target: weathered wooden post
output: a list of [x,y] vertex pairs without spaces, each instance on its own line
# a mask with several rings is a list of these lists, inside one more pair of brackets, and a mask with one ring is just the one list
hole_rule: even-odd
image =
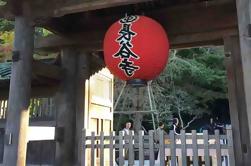
[[65,166],[70,165],[74,165],[74,151],[75,129],[75,122],[76,96],[75,98],[76,90],[77,56],[77,52],[72,48],[64,48],[61,52],[61,60],[63,69],[65,70],[64,77],[61,83],[60,88],[56,95],[56,111],[57,109],[56,118],[57,135],[56,154],[56,165]]
[[90,62],[88,56],[90,56],[90,55],[83,51],[80,51],[78,58],[77,73],[76,90],[77,88],[76,95],[76,120],[75,118],[76,124],[75,143],[75,148],[76,156],[75,154],[76,161],[76,165],[78,166],[82,166],[85,161],[84,160],[84,155],[82,143],[82,130],[84,129],[85,123],[85,110],[87,102],[86,98],[85,97],[85,80],[89,78],[90,74]]
[[8,166],[26,166],[27,134],[29,122],[29,112],[28,110],[30,97],[31,85],[31,71],[33,51],[34,39],[34,29],[31,24],[28,18],[24,16],[15,16],[15,37],[13,57],[12,72],[10,83],[10,88],[8,104],[8,112],[5,130],[6,137],[5,140],[4,152],[3,165]]
[[56,165],[64,166],[73,165],[81,165],[84,161],[82,142],[82,131],[84,127],[85,96],[85,81],[89,76],[89,65],[88,54],[82,53],[81,51],[74,48],[64,48],[61,53],[62,57],[62,66],[65,71],[65,75],[60,87],[60,89],[56,96],[56,107],[57,112],[56,125],[59,132],[57,143],[56,154]]
[[240,52],[242,65],[243,77],[243,83],[244,93],[241,95],[239,100],[244,99],[245,102],[243,103],[244,109],[239,112],[242,115],[240,120],[240,124],[241,124],[240,128],[244,128],[242,130],[245,130],[245,132],[243,131],[241,136],[244,140],[244,138],[249,138],[243,142],[242,143],[242,148],[244,164],[242,165],[250,165],[251,161],[251,107],[251,79],[250,75],[251,71],[251,39],[250,41],[251,33],[251,1],[249,0],[236,0],[237,13],[238,19],[239,38],[240,40]]
[[240,51],[239,36],[231,36],[225,38],[224,41],[225,59],[225,63],[227,72],[228,84],[228,94],[230,113],[231,124],[232,128],[233,134],[235,165],[243,165],[243,160],[242,155],[243,157],[242,145],[247,144],[249,138],[244,134],[248,134],[247,130],[249,130],[245,127],[247,124],[247,117],[245,113],[245,95],[243,85],[243,71],[242,71]]

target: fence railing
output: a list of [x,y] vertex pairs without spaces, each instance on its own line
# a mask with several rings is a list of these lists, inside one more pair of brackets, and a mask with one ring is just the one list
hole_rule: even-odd
[[0,100],[0,119],[5,119],[6,118],[7,106],[8,103],[7,100]]
[[158,134],[157,142],[154,131],[149,131],[149,135],[143,135],[143,131],[140,131],[137,135],[132,133],[125,136],[123,132],[120,132],[119,135],[114,135],[114,131],[107,135],[105,136],[103,132],[96,136],[94,132],[88,135],[85,129],[83,132],[83,139],[84,157],[85,165],[90,166],[98,165],[103,166],[111,165],[112,166],[117,165],[122,166],[126,165],[155,166],[162,166],[169,165],[173,166],[177,165],[181,166],[190,165],[197,166],[202,165],[209,166],[213,165],[218,166],[222,165],[227,166],[229,165],[234,166],[234,156],[232,138],[232,133],[231,129],[228,129],[225,135],[221,135],[217,129],[214,135],[208,135],[208,131],[203,131],[203,133],[196,133],[196,131],[192,131],[192,133],[186,133],[182,130],[180,135],[175,135],[173,131],[170,131],[168,135],[163,135],[163,133]]
[[[30,104],[29,108],[30,112],[30,119],[33,120],[53,120],[55,117],[56,110],[55,107],[54,99],[52,98],[34,98],[30,100]],[[8,104],[8,100],[0,100],[0,119],[6,119]]]
[[30,112],[30,119],[39,120],[53,120],[55,118],[56,110],[54,100],[53,98],[34,98],[30,100],[30,108],[29,106]]

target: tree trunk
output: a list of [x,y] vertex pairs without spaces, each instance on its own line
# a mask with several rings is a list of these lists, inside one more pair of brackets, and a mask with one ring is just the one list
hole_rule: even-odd
[[[144,99],[144,95],[145,91],[144,93],[145,88],[137,88],[136,91],[135,99],[133,101],[133,105],[134,103],[133,107],[135,110],[136,111],[143,111],[144,107],[143,108]],[[134,127],[135,133],[139,133],[137,132],[142,129],[142,126],[143,114],[138,113],[134,115]]]

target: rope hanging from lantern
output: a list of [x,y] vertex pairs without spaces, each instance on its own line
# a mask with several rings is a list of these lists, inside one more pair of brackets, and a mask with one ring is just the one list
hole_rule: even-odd
[[[152,81],[148,81],[148,82],[140,80],[135,80],[131,81],[124,82],[122,88],[114,105],[113,110],[114,114],[119,114],[119,119],[116,127],[116,131],[117,133],[121,125],[122,115],[129,115],[140,114],[144,115],[147,114],[151,114],[152,123],[153,125],[153,129],[156,130],[156,121],[159,122],[158,113],[156,107],[155,99],[153,94],[152,87]],[[149,110],[144,110],[140,111],[134,110],[128,111],[130,110],[125,110],[126,103],[129,102],[130,95],[133,95],[133,93],[130,94],[131,91],[132,93],[134,89],[138,90],[139,88],[143,88],[143,90],[147,92],[147,100],[149,104],[150,108]],[[117,111],[116,111],[119,104],[121,104],[121,109]],[[137,100],[140,100],[140,97],[137,97]]]

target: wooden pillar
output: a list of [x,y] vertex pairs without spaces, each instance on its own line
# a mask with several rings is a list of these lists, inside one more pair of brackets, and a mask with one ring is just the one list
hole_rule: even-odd
[[225,62],[227,71],[228,83],[228,95],[230,111],[230,115],[232,127],[233,135],[234,147],[235,161],[235,165],[243,165],[244,163],[243,158],[243,154],[242,145],[244,144],[248,144],[249,140],[246,136],[247,133],[249,133],[248,128],[246,128],[247,124],[247,116],[245,106],[245,95],[243,85],[243,73],[241,64],[240,50],[239,37],[237,36],[231,36],[233,37],[228,37],[224,39],[224,46],[226,58],[225,57]]
[[76,166],[82,166],[85,161],[84,161],[82,141],[83,141],[82,136],[82,131],[85,126],[84,127],[85,113],[85,104],[87,104],[87,102],[85,100],[85,80],[88,79],[89,79],[90,73],[90,62],[88,58],[89,55],[83,51],[79,53],[78,59],[77,78],[77,84],[76,89],[77,87],[76,98],[76,133],[75,142],[76,162]]
[[246,130],[246,131],[241,137],[245,137],[248,139],[246,142],[242,142],[242,146],[244,165],[250,165],[251,161],[251,144],[250,146],[251,138],[251,85],[251,75],[250,77],[251,69],[251,42],[250,38],[251,36],[250,32],[251,16],[251,1],[249,0],[236,0],[237,14],[238,18],[239,40],[240,46],[241,64],[242,62],[243,87],[244,91],[240,99],[238,100],[244,100],[243,105],[244,108],[243,117],[240,117],[240,123],[243,124],[239,127],[241,128],[245,128],[241,130],[247,129]]
[[77,74],[76,76],[77,66],[77,55],[76,51],[72,48],[64,48],[61,52],[62,67],[65,71],[64,79],[62,80],[59,91],[57,93],[55,98],[56,102],[56,109],[57,113],[56,118],[57,135],[56,137],[57,141],[56,150],[56,166],[65,166],[74,165],[74,151],[75,129],[75,124],[76,94],[76,82]]
[[56,125],[58,129],[58,135],[56,153],[56,166],[66,166],[73,165],[80,166],[83,161],[82,135],[82,129],[84,128],[85,94],[85,81],[89,76],[89,64],[88,55],[84,53],[77,51],[73,48],[66,48],[62,50],[62,66],[65,71],[65,75],[63,80],[59,91],[56,95],[56,106],[57,114]]
[[14,50],[17,61],[13,62],[12,67],[12,71],[10,83],[10,89],[8,103],[8,112],[5,131],[6,136],[5,139],[3,166],[25,166],[26,164],[27,135],[28,126],[29,118],[29,112],[28,110],[30,97],[31,85],[31,71],[34,42],[34,29],[29,21],[26,17],[20,16],[15,17],[15,33]]

